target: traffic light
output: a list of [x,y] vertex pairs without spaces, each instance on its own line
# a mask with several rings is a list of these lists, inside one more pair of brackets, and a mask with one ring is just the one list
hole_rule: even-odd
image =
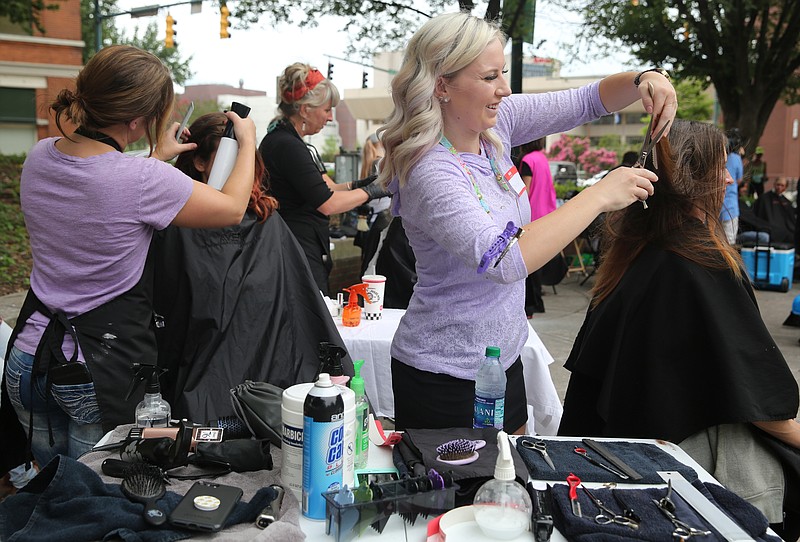
[[229,31],[231,24],[228,20],[229,14],[230,16],[230,11],[224,3],[220,8],[220,38],[223,39],[232,37]]
[[327,78],[328,80],[332,80],[333,72],[333,63],[329,62],[328,61],[327,74]]
[[177,33],[173,26],[177,24],[177,22],[169,13],[166,18],[166,25],[165,48],[175,48],[175,41],[174,39]]
[[365,71],[363,71],[362,74],[362,88],[367,88],[368,86],[368,73]]

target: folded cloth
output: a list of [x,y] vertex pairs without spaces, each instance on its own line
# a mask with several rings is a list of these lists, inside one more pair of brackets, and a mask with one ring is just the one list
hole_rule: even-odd
[[[301,513],[298,500],[293,492],[287,490],[284,496],[279,519],[263,530],[257,528],[254,523],[248,522],[227,526],[221,532],[202,534],[204,540],[247,540],[253,542],[296,542],[306,538],[299,525]],[[214,478],[215,482],[243,489],[243,501],[252,500],[261,489],[273,484],[282,485],[280,475],[281,455],[277,454],[273,457],[274,469],[243,473],[233,472]],[[118,456],[118,452],[95,450],[82,455],[78,460],[100,475],[104,482],[115,482],[115,480],[102,474],[102,463],[105,459]],[[186,494],[194,480],[170,478],[169,489],[180,494]],[[108,441],[113,442],[123,440],[133,425],[119,425],[109,436]]]
[[[493,477],[498,453],[497,444],[498,430],[493,428],[474,429],[466,428],[449,428],[447,429],[407,429],[402,439],[421,459],[427,470],[432,468],[441,473],[451,472],[453,480],[458,483],[459,488],[456,492],[455,507],[471,504],[477,491],[481,485]],[[479,455],[477,461],[464,465],[455,465],[438,460],[436,448],[443,443],[457,439],[484,440],[487,444],[477,451]],[[511,447],[518,482],[524,485],[528,478],[528,474],[525,465],[513,447]]]
[[[552,489],[554,508],[553,518],[555,527],[570,541],[589,542],[611,542],[627,540],[673,540],[674,525],[652,501],[666,497],[666,488],[620,489],[590,489],[591,493],[607,507],[621,516],[626,509],[632,509],[641,521],[638,530],[614,523],[600,524],[594,519],[601,512],[586,493],[579,487],[578,495],[583,517],[573,516],[569,493],[569,487],[565,484],[555,484]],[[693,485],[756,541],[779,541],[779,538],[766,534],[768,526],[767,519],[754,507],[727,489],[716,484],[706,484],[695,479]],[[710,530],[713,534],[701,537],[704,542],[725,542],[725,538],[708,524],[689,504],[673,491],[671,498],[676,507],[675,514],[678,519],[697,529]]]
[[[191,537],[194,532],[167,526],[155,528],[144,521],[143,504],[133,502],[126,497],[117,484],[107,484],[89,467],[71,458],[59,455],[49,462],[28,485],[14,496],[0,503],[0,539],[5,541],[46,542],[56,539],[62,542],[99,540],[120,538],[128,542],[156,542],[178,540]],[[271,488],[263,488],[247,503],[239,502],[226,522],[226,526],[253,521],[275,494]],[[169,512],[175,508],[182,496],[169,490],[156,504],[160,509]]]
[[[579,441],[546,440],[547,451],[556,469],[554,470],[548,465],[540,452],[526,448],[522,443],[527,440],[533,441],[532,437],[520,437],[517,441],[517,449],[527,467],[532,479],[562,481],[572,472],[585,482],[618,482],[648,484],[660,484],[664,481],[656,472],[661,471],[678,471],[689,481],[698,480],[697,473],[690,467],[682,463],[669,453],[652,444],[629,442],[603,442],[605,446],[627,464],[642,475],[643,479],[636,481],[624,480],[610,472],[595,465],[573,451],[575,447],[586,447]],[[596,452],[587,449],[589,456],[606,465],[613,466]]]

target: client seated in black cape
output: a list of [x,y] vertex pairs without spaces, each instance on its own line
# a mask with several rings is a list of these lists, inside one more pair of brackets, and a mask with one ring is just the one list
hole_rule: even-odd
[[676,120],[668,136],[657,143],[658,169],[649,160],[647,166],[660,178],[646,208],[638,204],[606,215],[603,236],[603,264],[598,271],[591,305],[565,365],[571,372],[559,435],[653,438],[675,442],[722,483],[760,509],[783,538],[795,540],[798,535],[796,469],[800,439],[800,425],[796,422],[799,386],[763,322],[739,255],[727,242],[718,218],[726,184],[732,182],[726,171],[725,137],[717,128],[704,123]]
[[[285,388],[297,383],[314,381],[319,370],[318,348],[321,341],[344,346],[329,311],[315,283],[303,252],[289,229],[276,211],[277,202],[262,185],[264,167],[260,154],[256,152],[256,171],[248,210],[239,226],[214,229],[190,229],[171,226],[155,235],[151,247],[155,269],[154,300],[160,367],[169,369],[162,379],[162,390],[173,409],[173,416],[201,423],[235,415],[229,389],[247,380],[266,382]],[[179,155],[175,166],[195,179],[206,183],[227,118],[221,112],[199,117],[190,127],[189,142],[197,143],[197,150]],[[347,357],[343,361],[345,373],[352,375],[352,361]]]

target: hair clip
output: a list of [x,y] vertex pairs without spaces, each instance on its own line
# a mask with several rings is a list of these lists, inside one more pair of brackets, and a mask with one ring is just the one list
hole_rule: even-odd
[[512,236],[519,230],[513,222],[509,221],[505,229],[492,244],[489,248],[483,255],[480,261],[477,271],[478,275],[484,273],[488,268],[492,261],[494,261],[498,256],[502,257],[512,239]]

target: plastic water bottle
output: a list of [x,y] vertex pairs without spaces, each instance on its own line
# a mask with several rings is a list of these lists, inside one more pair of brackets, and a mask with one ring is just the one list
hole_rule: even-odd
[[314,519],[326,519],[326,500],[321,496],[323,492],[339,490],[342,485],[345,456],[344,403],[338,388],[333,384],[328,373],[320,373],[318,380],[306,397],[303,407],[303,471],[302,494],[302,511],[305,516]]
[[500,349],[494,346],[490,346],[486,348],[484,361],[475,377],[475,393],[473,427],[478,428],[493,427],[503,430],[506,383],[506,375],[500,362]]

